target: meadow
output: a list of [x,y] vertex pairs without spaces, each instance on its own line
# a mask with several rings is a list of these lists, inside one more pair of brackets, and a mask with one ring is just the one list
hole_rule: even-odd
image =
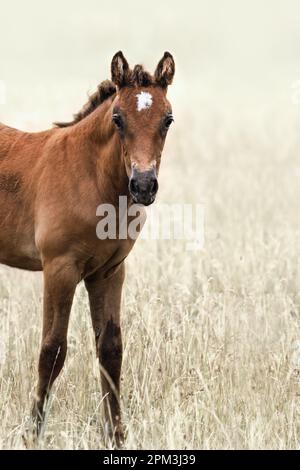
[[[108,75],[112,53],[121,48],[129,52],[129,58],[153,68],[165,48],[173,52],[177,63],[177,73],[170,94],[176,120],[167,141],[160,177],[159,202],[203,204],[205,211],[205,245],[202,251],[186,251],[185,241],[139,240],[127,261],[127,275],[122,308],[124,347],[122,378],[123,419],[127,430],[126,449],[297,449],[300,445],[300,222],[299,214],[300,179],[300,105],[293,104],[291,82],[300,78],[293,39],[299,38],[292,8],[297,8],[296,2],[275,2],[274,23],[270,23],[266,8],[255,1],[246,13],[232,0],[224,20],[222,7],[214,1],[207,11],[204,2],[192,2],[193,8],[181,17],[179,5],[166,17],[167,6],[149,16],[150,20],[142,24],[143,12],[136,13],[135,34],[141,34],[141,41],[136,43],[128,31],[132,31],[131,6],[126,12],[127,23],[122,22],[122,5],[110,26],[104,23],[98,31],[96,26],[102,11],[91,0],[88,12],[77,6],[69,16],[66,6],[58,21],[48,22],[44,32],[41,25],[45,12],[24,15],[34,26],[18,50],[13,41],[0,44],[0,78],[6,83],[7,99],[0,109],[0,120],[27,130],[45,129],[52,121],[69,117],[85,102],[85,93]],[[37,377],[36,372],[42,320],[42,275],[0,267],[0,449],[25,448],[22,436],[26,428]],[[46,429],[37,447],[45,449],[104,449],[100,380],[86,293],[83,285],[79,285],[71,314],[68,355],[64,369],[53,390]],[[20,39],[25,27],[16,19],[15,29],[11,34],[4,18],[2,34]],[[250,12],[260,19],[255,32],[243,22]],[[109,42],[112,34],[110,27],[119,31],[119,38]],[[192,48],[195,39],[199,40],[199,49]],[[229,17],[232,30],[226,29]],[[154,39],[154,24],[158,32]]]

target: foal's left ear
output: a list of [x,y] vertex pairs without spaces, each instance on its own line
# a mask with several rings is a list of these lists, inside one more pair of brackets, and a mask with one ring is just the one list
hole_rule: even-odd
[[120,50],[114,56],[111,63],[111,72],[112,80],[117,87],[120,88],[124,87],[127,83],[129,78],[130,71],[128,63],[123,54]]
[[175,72],[175,63],[173,57],[169,52],[165,52],[164,55],[158,64],[154,75],[155,80],[157,84],[164,88],[165,88],[172,83]]

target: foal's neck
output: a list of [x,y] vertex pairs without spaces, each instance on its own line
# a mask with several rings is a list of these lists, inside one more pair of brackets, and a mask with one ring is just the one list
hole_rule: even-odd
[[119,136],[112,121],[112,106],[113,98],[109,98],[96,109],[95,111],[76,126],[82,138],[86,142],[86,146],[89,159],[92,163],[94,169],[97,187],[100,194],[104,201],[117,204],[119,200],[119,196],[124,195],[128,196],[128,179],[122,155],[122,149]]

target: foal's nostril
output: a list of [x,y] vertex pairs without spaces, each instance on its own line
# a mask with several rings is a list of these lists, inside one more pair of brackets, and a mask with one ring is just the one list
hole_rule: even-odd
[[156,194],[156,193],[158,189],[158,183],[157,178],[153,178],[151,181],[150,189],[150,193],[152,194]]
[[139,190],[139,187],[136,179],[135,178],[131,178],[130,180],[129,187],[130,191],[134,194],[137,194]]

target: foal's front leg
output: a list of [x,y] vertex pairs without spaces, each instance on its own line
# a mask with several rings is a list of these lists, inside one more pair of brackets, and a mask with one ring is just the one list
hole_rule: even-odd
[[121,446],[124,440],[121,420],[120,399],[120,379],[122,359],[122,342],[120,324],[120,313],[121,295],[125,272],[124,263],[122,263],[116,272],[110,277],[106,279],[101,278],[100,273],[97,272],[85,280],[86,287],[88,292],[93,326],[96,342],[97,355],[99,359],[103,395],[105,396],[104,405],[104,409],[106,425],[110,437],[115,443],[117,447]]
[[45,409],[45,402],[48,396],[51,386],[59,374],[63,366],[67,350],[67,334],[69,317],[76,286],[79,281],[79,274],[77,269],[72,261],[66,257],[59,257],[44,263],[44,304],[42,341],[38,369],[39,377],[36,398],[34,402],[32,414],[37,426],[37,433],[39,433],[43,422]]

